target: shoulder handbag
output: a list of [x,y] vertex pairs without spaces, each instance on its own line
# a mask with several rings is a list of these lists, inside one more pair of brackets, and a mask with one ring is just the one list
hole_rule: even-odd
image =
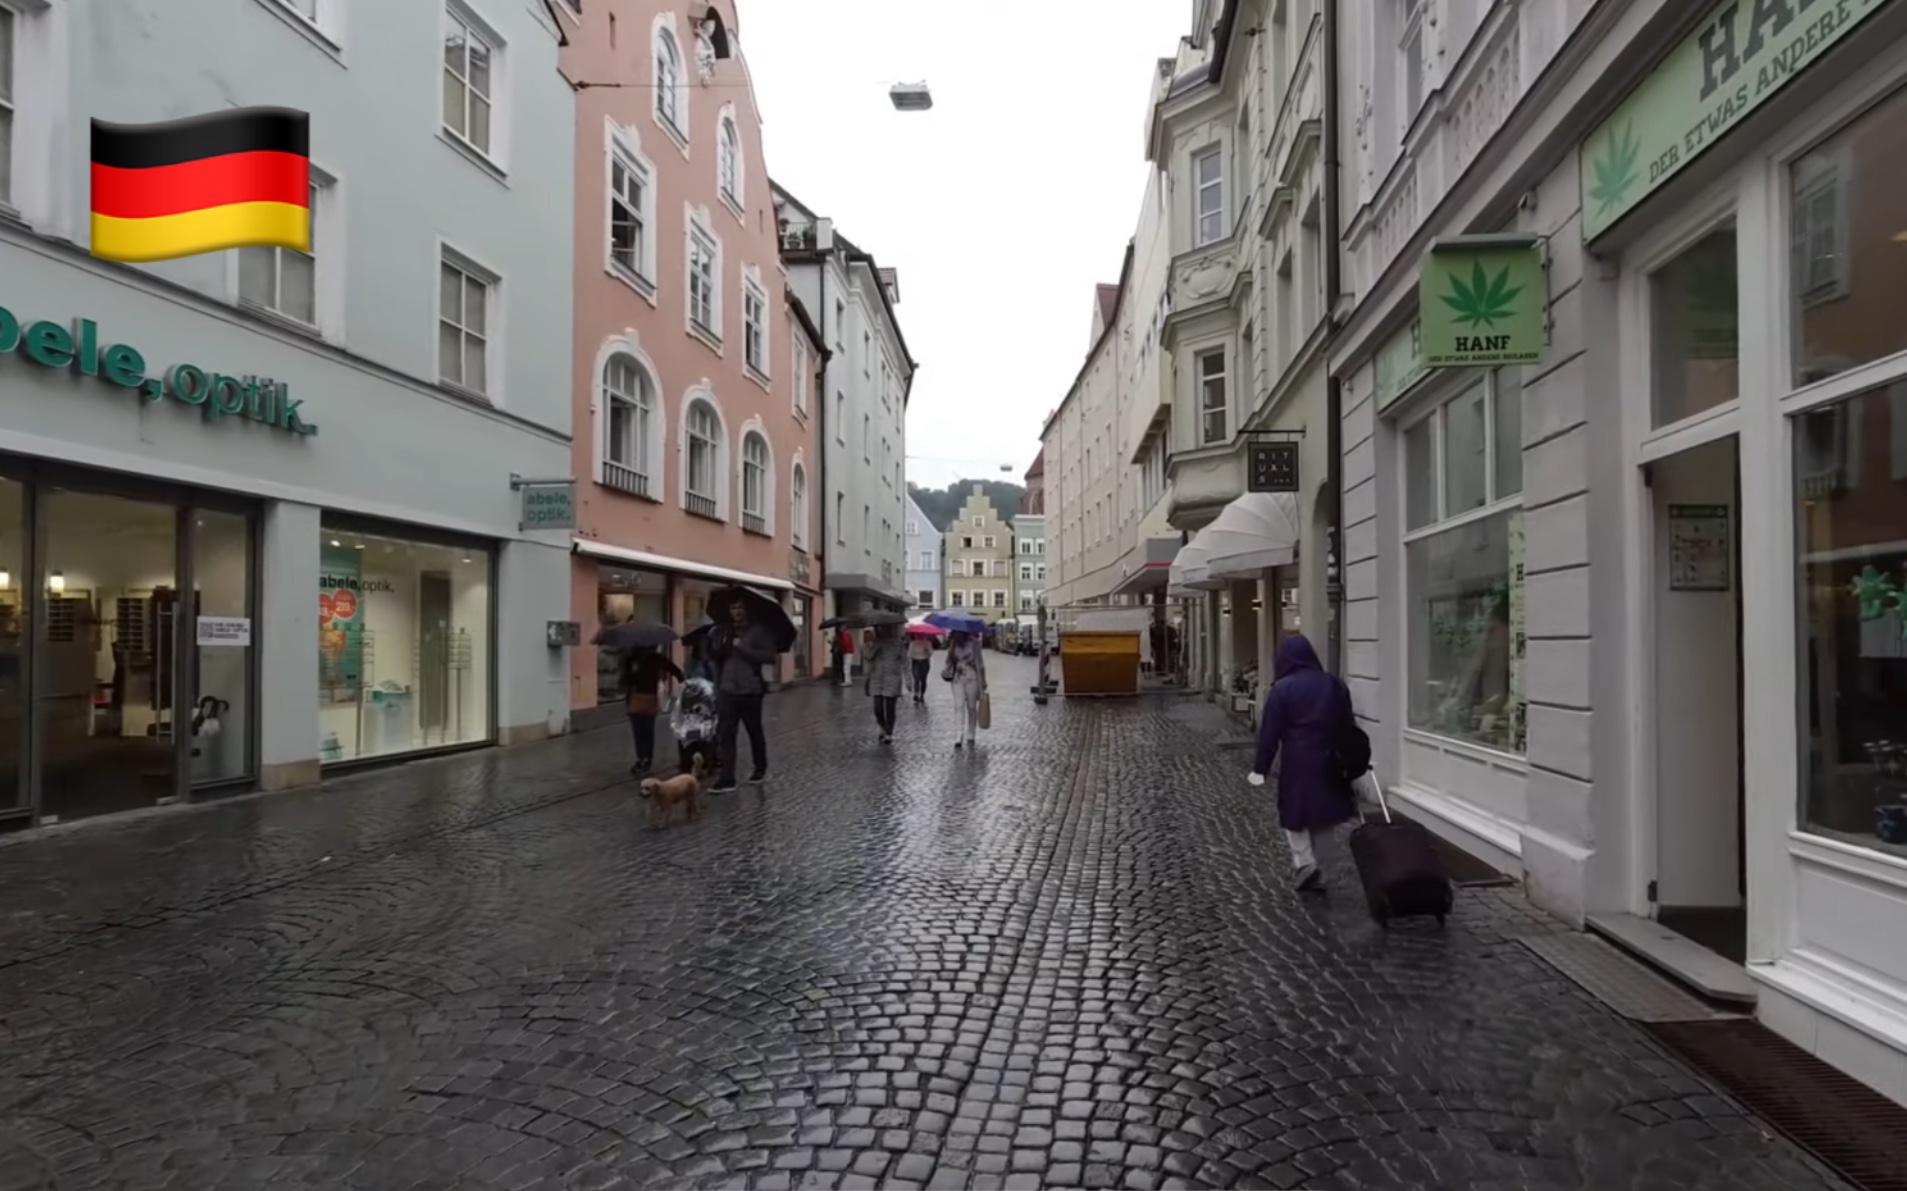
[[626,704],[628,713],[633,715],[654,716],[658,714],[660,707],[658,695],[654,692],[632,692],[627,695]]

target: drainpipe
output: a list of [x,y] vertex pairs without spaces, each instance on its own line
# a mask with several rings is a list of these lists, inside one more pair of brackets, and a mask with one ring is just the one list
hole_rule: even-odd
[[1323,107],[1323,241],[1329,250],[1325,255],[1327,404],[1327,474],[1331,500],[1331,559],[1327,574],[1327,598],[1332,610],[1332,629],[1327,646],[1326,666],[1335,674],[1342,674],[1346,612],[1343,557],[1344,543],[1342,484],[1342,383],[1330,366],[1329,352],[1339,328],[1337,309],[1342,289],[1341,271],[1339,42],[1340,38],[1338,4],[1329,2],[1322,5]]
[[817,425],[820,435],[818,458],[819,495],[823,509],[823,539],[820,544],[822,611],[820,620],[829,619],[829,589],[826,579],[826,559],[831,553],[835,539],[829,535],[831,510],[834,504],[828,479],[829,419],[832,403],[828,385],[833,341],[828,332],[829,303],[827,280],[833,254],[832,243],[825,250],[819,247],[820,218],[815,217],[817,248],[820,265],[818,327],[821,333],[821,357],[816,405]]

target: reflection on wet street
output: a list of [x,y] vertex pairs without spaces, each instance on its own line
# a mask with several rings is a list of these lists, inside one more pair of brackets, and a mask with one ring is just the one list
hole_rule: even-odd
[[1342,849],[1326,858],[1332,889],[1316,900],[1292,894],[1267,798],[1244,787],[1240,729],[1213,706],[1183,696],[1033,705],[1030,663],[994,662],[994,727],[970,755],[952,750],[957,714],[944,689],[903,715],[897,742],[884,747],[860,693],[813,686],[770,697],[774,770],[765,786],[707,800],[700,822],[654,833],[627,773],[621,730],[351,777],[325,789],[96,826],[0,845],[0,1188],[462,1188],[762,1187],[1797,1188],[1834,1186],[1794,1151],[1535,958],[1516,938],[1557,928],[1511,889],[1464,890],[1449,929],[1370,926]]

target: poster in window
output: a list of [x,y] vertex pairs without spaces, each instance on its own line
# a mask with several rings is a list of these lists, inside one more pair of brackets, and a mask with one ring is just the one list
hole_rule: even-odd
[[1680,592],[1726,592],[1732,590],[1732,544],[1730,507],[1726,505],[1671,504],[1668,509],[1669,531],[1669,590]]
[[356,702],[362,681],[364,611],[361,598],[360,551],[326,546],[321,551],[319,586],[319,644],[322,688],[326,697],[333,703]]

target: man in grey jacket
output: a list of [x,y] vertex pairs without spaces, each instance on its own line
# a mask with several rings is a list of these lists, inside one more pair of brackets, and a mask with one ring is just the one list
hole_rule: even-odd
[[775,660],[777,652],[774,634],[768,627],[750,622],[746,600],[736,597],[728,605],[728,622],[709,631],[709,654],[716,667],[717,732],[722,771],[710,793],[726,793],[736,790],[739,753],[738,729],[746,729],[753,765],[749,783],[758,784],[767,777],[767,758],[761,708],[766,687],[761,668]]

